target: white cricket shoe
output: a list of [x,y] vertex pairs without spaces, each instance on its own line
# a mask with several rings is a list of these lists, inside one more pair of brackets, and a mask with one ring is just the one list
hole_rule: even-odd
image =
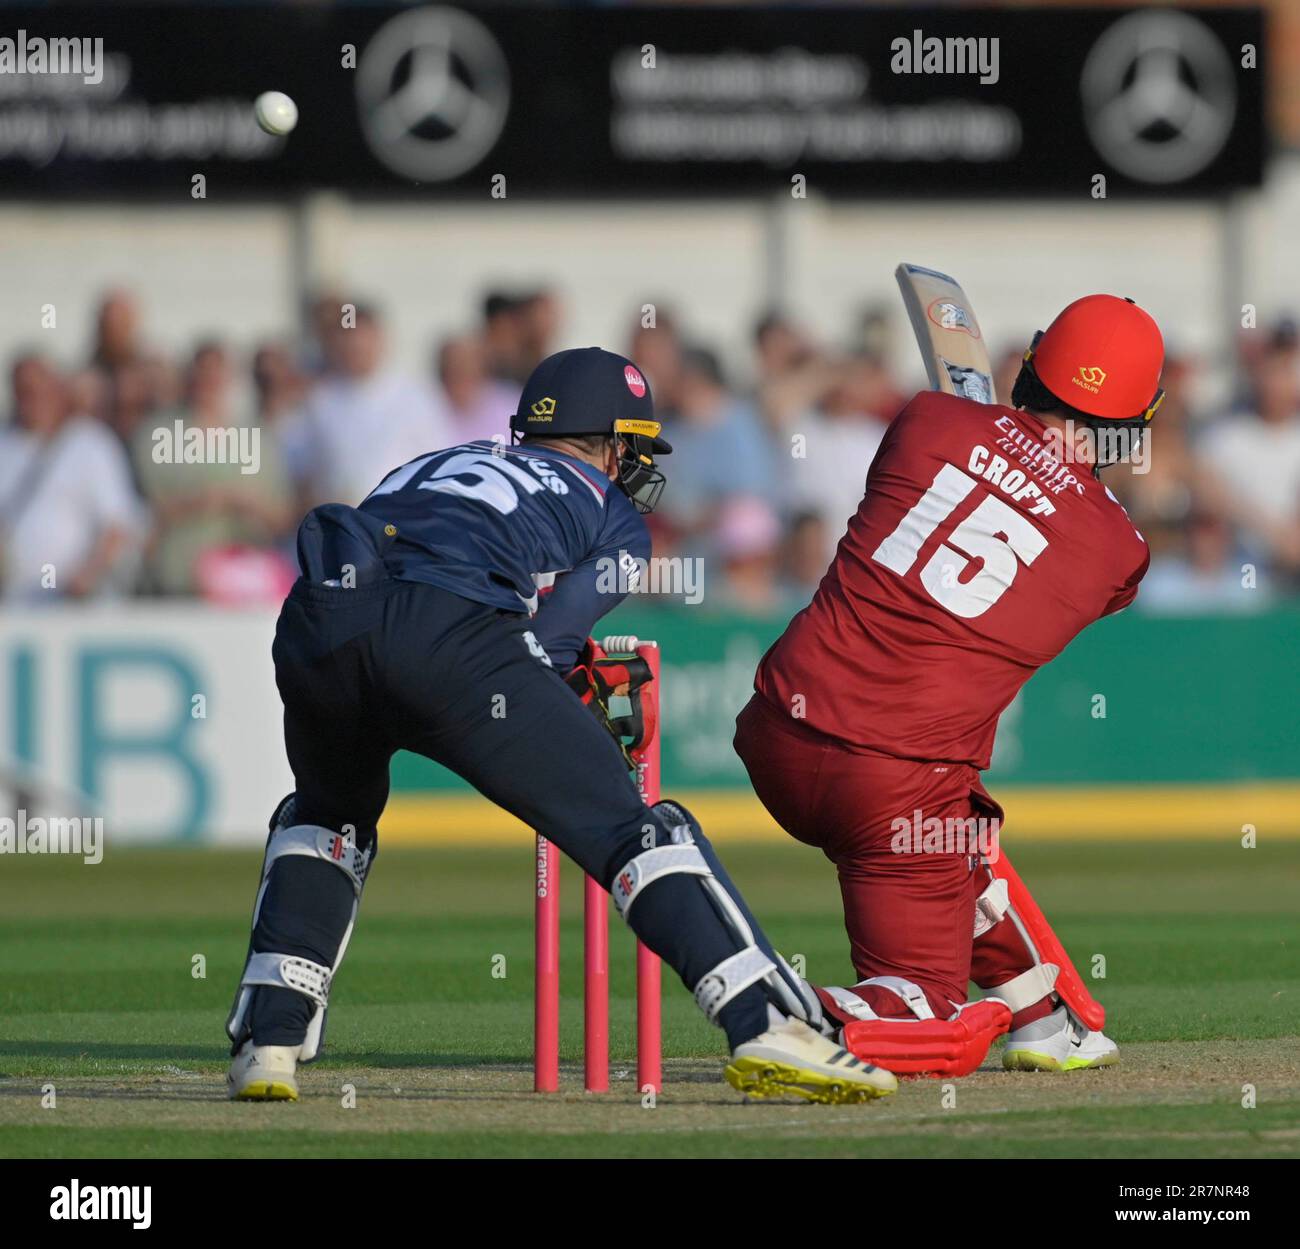
[[1061,1005],[1051,1014],[1009,1034],[1003,1056],[1003,1069],[1023,1071],[1067,1071],[1105,1067],[1119,1063],[1118,1046],[1103,1033],[1090,1030],[1070,1012],[1066,1006]]
[[255,1046],[251,1038],[245,1041],[234,1058],[227,1074],[227,1090],[229,1099],[267,1101],[297,1101],[299,1096],[296,1068],[301,1046]]
[[811,1101],[832,1104],[868,1101],[897,1091],[897,1079],[892,1073],[855,1057],[848,1051],[798,1019],[784,1019],[750,1041],[738,1046],[724,1072],[726,1079],[737,1090],[754,1097],[793,1095]]

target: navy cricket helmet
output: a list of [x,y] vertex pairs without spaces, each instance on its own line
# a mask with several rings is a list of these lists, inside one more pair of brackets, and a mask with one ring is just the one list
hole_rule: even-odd
[[671,445],[660,436],[662,425],[655,417],[653,401],[648,382],[636,365],[625,357],[596,347],[560,351],[542,360],[529,377],[509,426],[516,439],[526,436],[545,438],[604,436],[615,438],[618,450],[618,484],[643,514],[653,511],[666,482],[653,457],[671,453]]

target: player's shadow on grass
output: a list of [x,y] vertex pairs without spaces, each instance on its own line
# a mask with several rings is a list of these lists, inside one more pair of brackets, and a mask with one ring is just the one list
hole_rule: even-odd
[[228,1059],[228,1048],[210,1045],[156,1044],[135,1044],[116,1042],[76,1042],[24,1040],[20,1041],[0,1039],[0,1059],[7,1057],[49,1057],[136,1060],[156,1059],[169,1060],[186,1059],[209,1060]]
[[[152,1061],[173,1062],[188,1060],[223,1065],[229,1062],[229,1048],[223,1045],[139,1044],[116,1042],[79,1042],[0,1039],[0,1064],[7,1058],[45,1058],[107,1060],[143,1063]],[[356,1065],[389,1068],[425,1068],[522,1065],[532,1062],[528,1055],[485,1056],[480,1052],[393,1053],[331,1046],[328,1042],[319,1062],[310,1065],[328,1069],[335,1066]],[[0,1077],[8,1075],[0,1066]]]
[[361,1065],[380,1068],[507,1067],[531,1067],[532,1057],[526,1054],[485,1055],[479,1051],[471,1053],[448,1051],[417,1053],[393,1053],[356,1048],[346,1049],[327,1045],[320,1060],[310,1065],[314,1067],[328,1068],[336,1066]]

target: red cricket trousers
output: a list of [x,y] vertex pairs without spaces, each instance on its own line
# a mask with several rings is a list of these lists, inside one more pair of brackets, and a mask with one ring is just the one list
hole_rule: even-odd
[[[860,980],[892,974],[920,985],[938,1018],[946,1018],[966,999],[970,979],[985,989],[1004,983],[1032,966],[1032,958],[1010,922],[1000,922],[977,940],[973,939],[976,899],[989,882],[971,853],[899,850],[900,819],[911,827],[918,819],[1001,818],[1001,809],[984,791],[977,770],[969,765],[922,763],[850,749],[796,721],[756,694],[738,716],[734,745],[765,808],[789,835],[824,852],[837,869],[853,966]],[[887,990],[869,987],[859,993],[882,1018],[908,1013],[900,998]],[[1015,1016],[1012,1026],[1020,1026],[1048,1010],[1047,1000]]]

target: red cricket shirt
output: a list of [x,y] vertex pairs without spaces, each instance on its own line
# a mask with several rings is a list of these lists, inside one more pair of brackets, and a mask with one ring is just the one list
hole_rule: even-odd
[[853,747],[907,759],[988,765],[998,717],[1027,679],[1091,622],[1131,603],[1150,560],[1147,546],[1121,506],[1085,464],[1063,462],[1046,426],[1030,413],[927,391],[916,396],[891,424],[867,476],[865,495],[811,604],[800,612],[761,661],[754,684],[759,694],[795,720]]

